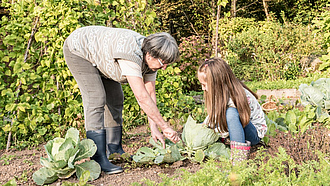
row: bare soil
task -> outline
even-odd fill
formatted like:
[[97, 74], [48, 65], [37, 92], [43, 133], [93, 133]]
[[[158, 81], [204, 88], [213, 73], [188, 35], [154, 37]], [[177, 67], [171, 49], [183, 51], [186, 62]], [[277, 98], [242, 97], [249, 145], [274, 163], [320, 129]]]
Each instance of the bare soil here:
[[[164, 165], [137, 165], [133, 162], [124, 161], [119, 159], [120, 160], [113, 161], [113, 163], [124, 168], [124, 173], [109, 175], [102, 173], [98, 179], [88, 183], [96, 186], [101, 185], [123, 186], [132, 184], [133, 183], [143, 183], [143, 179], [148, 179], [157, 183], [163, 181], [159, 175], [160, 173], [165, 174], [168, 176], [178, 175], [180, 171], [176, 171], [182, 168], [190, 172], [195, 172], [200, 169], [200, 165], [196, 163], [193, 163], [187, 160]], [[32, 178], [33, 173], [42, 167], [40, 163], [40, 157], [47, 157], [44, 149], [43, 144], [35, 148], [22, 150], [23, 151], [11, 150], [6, 153], [4, 149], [0, 151], [1, 160], [0, 163], [0, 185], [5, 183], [14, 178], [16, 178], [17, 183], [20, 185], [29, 185], [34, 186], [35, 184]], [[151, 147], [149, 143], [150, 133], [148, 131], [146, 126], [141, 126], [125, 134], [123, 138], [123, 148], [125, 152], [132, 155], [136, 153], [137, 150], [143, 146], [147, 146]], [[74, 182], [78, 182], [78, 178], [74, 175], [67, 179], [63, 180], [59, 179], [50, 185], [61, 185], [63, 181]]]
[[[270, 142], [268, 146], [260, 144], [253, 146], [250, 155], [250, 159], [254, 159], [259, 150], [262, 145], [271, 156], [276, 156], [278, 147], [282, 146], [295, 161], [299, 163], [310, 160], [318, 160], [315, 152], [318, 150], [328, 154], [330, 153], [330, 131], [328, 128], [321, 126], [316, 126], [315, 128], [309, 129], [306, 133], [293, 136], [290, 133], [278, 131], [278, 136], [270, 138]], [[112, 162], [124, 168], [124, 172], [119, 174], [109, 175], [102, 173], [98, 179], [88, 183], [94, 185], [111, 185], [115, 186], [119, 185], [123, 186], [135, 183], [143, 183], [146, 178], [157, 183], [161, 182], [162, 180], [159, 174], [165, 174], [169, 177], [174, 176], [178, 176], [180, 173], [179, 169], [184, 169], [193, 173], [197, 171], [201, 168], [199, 164], [191, 162], [188, 160], [177, 162], [170, 164], [158, 165], [138, 166], [133, 162], [118, 160]], [[18, 185], [36, 185], [33, 181], [32, 174], [41, 167], [40, 162], [40, 157], [47, 157], [43, 145], [41, 145], [35, 148], [22, 150], [23, 151], [12, 150], [5, 152], [4, 150], [0, 151], [1, 158], [0, 165], [0, 185], [5, 183], [14, 178], [16, 178]], [[133, 155], [141, 146], [150, 146], [148, 143], [150, 136], [146, 126], [141, 126], [125, 134], [123, 141], [123, 147], [126, 152]], [[75, 175], [65, 180], [59, 179], [50, 185], [60, 186], [64, 181], [75, 182], [79, 182]]]

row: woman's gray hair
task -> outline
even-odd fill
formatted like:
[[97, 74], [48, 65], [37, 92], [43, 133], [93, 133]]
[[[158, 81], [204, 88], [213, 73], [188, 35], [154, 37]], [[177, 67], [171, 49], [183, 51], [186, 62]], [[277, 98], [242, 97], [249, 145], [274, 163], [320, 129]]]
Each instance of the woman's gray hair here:
[[180, 57], [180, 55], [177, 43], [173, 37], [170, 34], [163, 32], [159, 33], [152, 34], [145, 38], [143, 42], [142, 49], [144, 57], [145, 57], [148, 52], [152, 57], [162, 59], [164, 62], [164, 64], [167, 64], [178, 61]]

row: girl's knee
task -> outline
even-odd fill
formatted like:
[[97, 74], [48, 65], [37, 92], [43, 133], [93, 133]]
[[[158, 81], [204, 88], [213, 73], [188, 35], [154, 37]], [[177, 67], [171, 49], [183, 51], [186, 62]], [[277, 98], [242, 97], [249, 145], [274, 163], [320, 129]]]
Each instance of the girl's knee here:
[[231, 123], [233, 121], [235, 122], [240, 121], [239, 116], [239, 114], [236, 108], [229, 107], [226, 112], [226, 117], [227, 123]]

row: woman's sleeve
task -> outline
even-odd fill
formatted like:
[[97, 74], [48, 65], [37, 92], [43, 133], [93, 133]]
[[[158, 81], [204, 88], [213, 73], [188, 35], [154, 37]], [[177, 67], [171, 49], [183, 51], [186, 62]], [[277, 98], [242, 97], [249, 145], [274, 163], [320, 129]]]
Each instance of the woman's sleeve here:
[[122, 73], [121, 72], [122, 76], [130, 76], [141, 77], [142, 79], [142, 72], [141, 67], [136, 63], [128, 60], [124, 60], [121, 59], [117, 60], [121, 69]]

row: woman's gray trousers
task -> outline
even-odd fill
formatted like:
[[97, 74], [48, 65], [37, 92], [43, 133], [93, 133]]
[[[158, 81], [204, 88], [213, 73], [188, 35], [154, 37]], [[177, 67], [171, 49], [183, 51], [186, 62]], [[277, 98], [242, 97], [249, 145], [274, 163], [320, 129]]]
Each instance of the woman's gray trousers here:
[[103, 129], [109, 127], [121, 126], [123, 121], [122, 118], [122, 113], [124, 97], [122, 89], [121, 84], [110, 79], [104, 78], [96, 67], [92, 65], [92, 63], [83, 58], [71, 53], [68, 47], [67, 42], [65, 42], [63, 48], [64, 56], [67, 64], [69, 68], [79, 87], [82, 97], [84, 109], [85, 123], [86, 131]]

